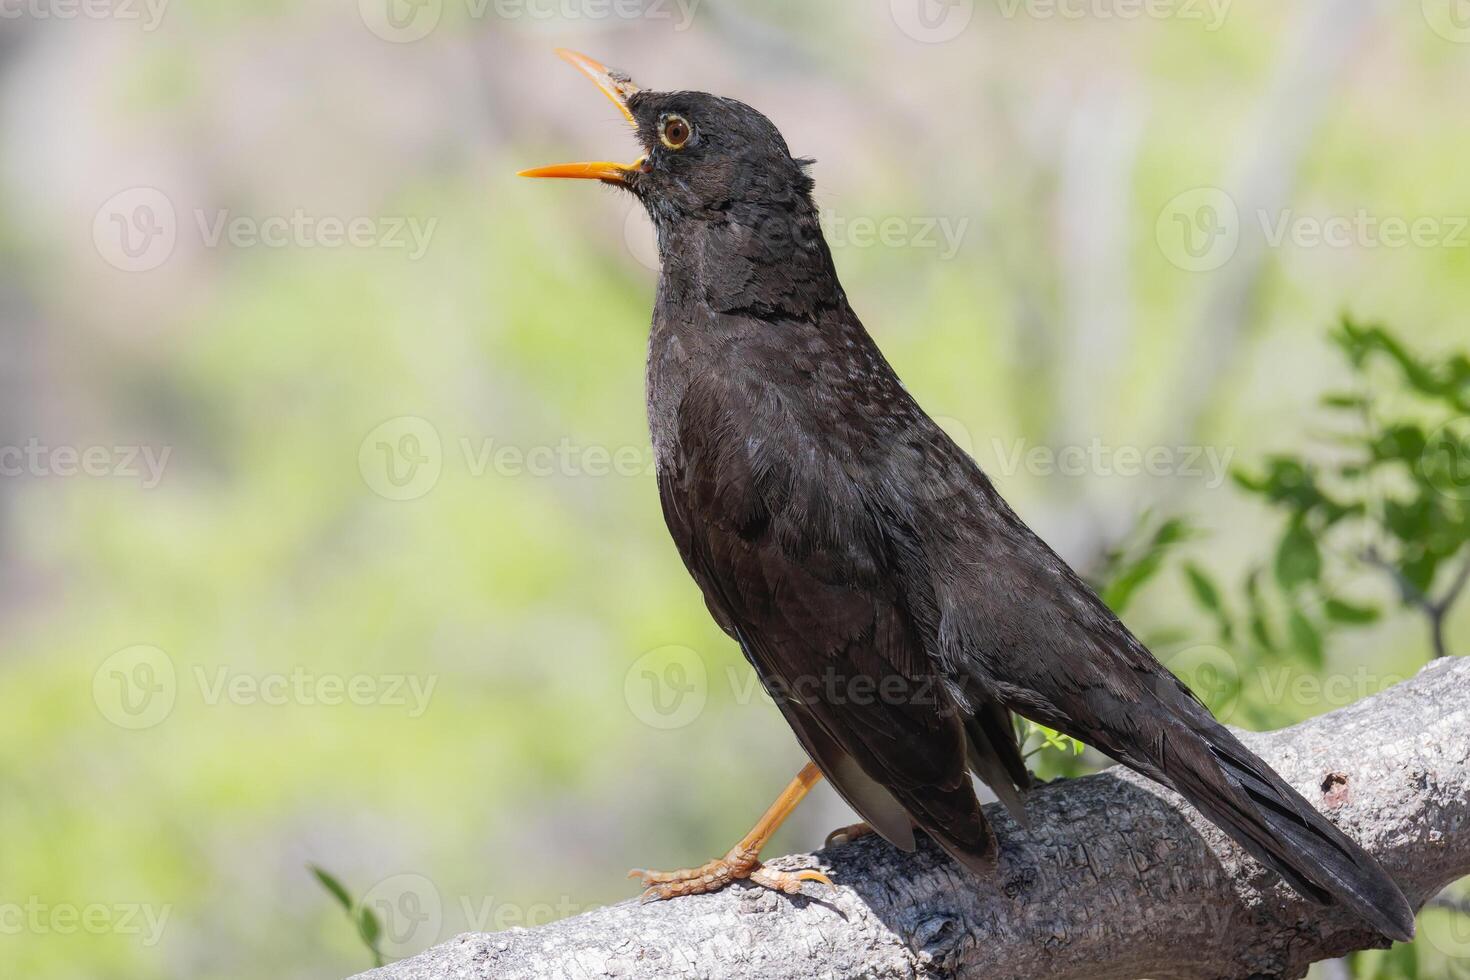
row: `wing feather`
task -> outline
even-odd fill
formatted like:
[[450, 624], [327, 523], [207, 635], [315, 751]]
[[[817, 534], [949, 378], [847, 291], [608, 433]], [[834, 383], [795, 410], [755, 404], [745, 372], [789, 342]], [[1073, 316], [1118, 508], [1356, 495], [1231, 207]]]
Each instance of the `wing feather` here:
[[691, 382], [680, 405], [677, 459], [660, 469], [659, 482], [667, 523], [716, 620], [735, 637], [815, 763], [855, 809], [898, 847], [912, 847], [911, 821], [972, 869], [989, 869], [994, 856], [994, 840], [969, 780], [966, 719], [947, 693], [926, 646], [925, 629], [909, 607], [892, 540], [905, 532], [865, 502], [861, 490], [831, 451], [810, 437], [810, 428], [785, 414], [780, 398], [756, 385], [742, 388], [727, 377], [710, 374]]

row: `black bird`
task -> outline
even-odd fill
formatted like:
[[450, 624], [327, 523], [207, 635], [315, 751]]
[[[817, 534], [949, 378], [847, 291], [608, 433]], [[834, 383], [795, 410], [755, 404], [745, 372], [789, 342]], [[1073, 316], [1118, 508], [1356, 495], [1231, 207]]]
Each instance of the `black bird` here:
[[775, 872], [759, 865], [758, 850], [821, 773], [876, 832], [901, 849], [912, 850], [916, 826], [963, 865], [982, 875], [992, 871], [997, 845], [972, 788], [972, 772], [1017, 811], [1030, 780], [1016, 741], [1012, 712], [1072, 736], [1176, 791], [1301, 894], [1322, 904], [1343, 903], [1389, 938], [1408, 940], [1414, 912], [1384, 869], [1242, 744], [1142, 645], [1073, 570], [1015, 515], [979, 468], [915, 403], [851, 309], [820, 229], [808, 169], [765, 116], [741, 102], [698, 92], [641, 90], [625, 75], [572, 52], [559, 52], [597, 83], [632, 124], [646, 154], [631, 164], [581, 163], [524, 171], [525, 176], [594, 178], [632, 192], [652, 216], [662, 263], [647, 360], [647, 406], [665, 521], [715, 620], [739, 645], [812, 760], [751, 833], [723, 858], [682, 873], [641, 872], [650, 899], [713, 890], [741, 877], [790, 892], [821, 874]]

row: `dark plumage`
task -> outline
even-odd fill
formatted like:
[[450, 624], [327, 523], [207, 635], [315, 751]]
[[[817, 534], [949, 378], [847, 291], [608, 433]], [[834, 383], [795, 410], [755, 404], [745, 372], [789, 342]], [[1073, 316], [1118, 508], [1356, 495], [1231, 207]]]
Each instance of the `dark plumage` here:
[[[1072, 736], [1175, 790], [1301, 893], [1322, 903], [1342, 902], [1395, 940], [1413, 934], [1413, 911], [1384, 869], [1232, 736], [1146, 649], [1066, 563], [1019, 519], [972, 460], [926, 415], [902, 385], [847, 302], [817, 220], [806, 161], [794, 158], [771, 121], [740, 102], [696, 92], [647, 92], [628, 85], [626, 103], [648, 156], [616, 178], [643, 202], [656, 226], [662, 263], [647, 363], [648, 408], [662, 505], [669, 529], [714, 618], [739, 644], [811, 758], [854, 809], [895, 846], [911, 850], [916, 825], [965, 866], [985, 874], [997, 847], [972, 788], [971, 771], [1014, 807], [1029, 781], [1010, 722], [1013, 711]], [[687, 123], [688, 135], [677, 149], [666, 145], [671, 119]]]

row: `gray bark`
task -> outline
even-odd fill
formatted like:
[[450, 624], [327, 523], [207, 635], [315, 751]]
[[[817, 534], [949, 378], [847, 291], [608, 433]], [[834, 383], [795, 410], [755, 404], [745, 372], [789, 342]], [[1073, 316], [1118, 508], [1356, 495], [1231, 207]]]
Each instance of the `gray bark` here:
[[[1311, 905], [1243, 853], [1175, 795], [1121, 768], [1041, 786], [1027, 798], [1028, 827], [1020, 827], [997, 805], [986, 808], [1003, 844], [996, 878], [978, 881], [924, 842], [915, 854], [901, 854], [876, 837], [772, 862], [781, 868], [820, 867], [838, 886], [808, 886], [809, 896], [790, 898], [752, 887], [643, 906], [631, 901], [530, 930], [463, 935], [407, 960], [362, 975], [363, 980], [436, 980], [480, 978], [791, 978], [1183, 978], [1302, 977], [1312, 962], [1385, 943], [1343, 910]], [[1417, 909], [1470, 867], [1470, 659], [1449, 659], [1378, 695], [1290, 729], [1242, 736], [1294, 786], [1383, 861]]]

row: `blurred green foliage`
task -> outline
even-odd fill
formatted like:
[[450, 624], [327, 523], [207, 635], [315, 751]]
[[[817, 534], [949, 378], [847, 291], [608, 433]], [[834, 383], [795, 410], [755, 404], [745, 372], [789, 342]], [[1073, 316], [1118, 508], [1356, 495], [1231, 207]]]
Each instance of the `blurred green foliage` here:
[[[1419, 354], [1385, 326], [1366, 327], [1346, 318], [1329, 337], [1351, 365], [1353, 389], [1323, 394], [1320, 405], [1331, 421], [1332, 445], [1346, 451], [1315, 461], [1309, 449], [1267, 457], [1262, 474], [1235, 470], [1235, 485], [1286, 515], [1272, 554], [1247, 566], [1238, 589], [1226, 590], [1198, 561], [1177, 561], [1195, 606], [1214, 624], [1220, 660], [1179, 658], [1173, 668], [1218, 714], [1244, 713], [1252, 727], [1276, 727], [1294, 720], [1270, 686], [1252, 682], [1291, 669], [1318, 676], [1327, 669], [1327, 649], [1349, 631], [1374, 627], [1384, 615], [1429, 620], [1431, 657], [1449, 655], [1444, 625], [1470, 579], [1470, 360], [1457, 349], [1433, 359]], [[1155, 519], [1146, 513], [1127, 539], [1107, 553], [1092, 579], [1102, 597], [1121, 617], [1138, 591], [1167, 568], [1196, 534], [1186, 518]], [[1457, 938], [1470, 934], [1470, 908], [1449, 902], [1430, 914], [1452, 920], [1446, 929], [1436, 920], [1433, 938], [1352, 957], [1355, 975], [1364, 980], [1413, 980], [1451, 975], [1470, 946]], [[1039, 770], [1049, 776], [1076, 775], [1090, 768], [1077, 759], [1082, 746], [1025, 721], [1022, 729], [1038, 740]], [[1350, 590], [1365, 571], [1388, 576], [1398, 600], [1388, 611]], [[1155, 631], [1150, 638], [1155, 649], [1168, 646], [1178, 634]], [[1372, 369], [1382, 360], [1393, 368], [1387, 378], [1374, 378]]]

